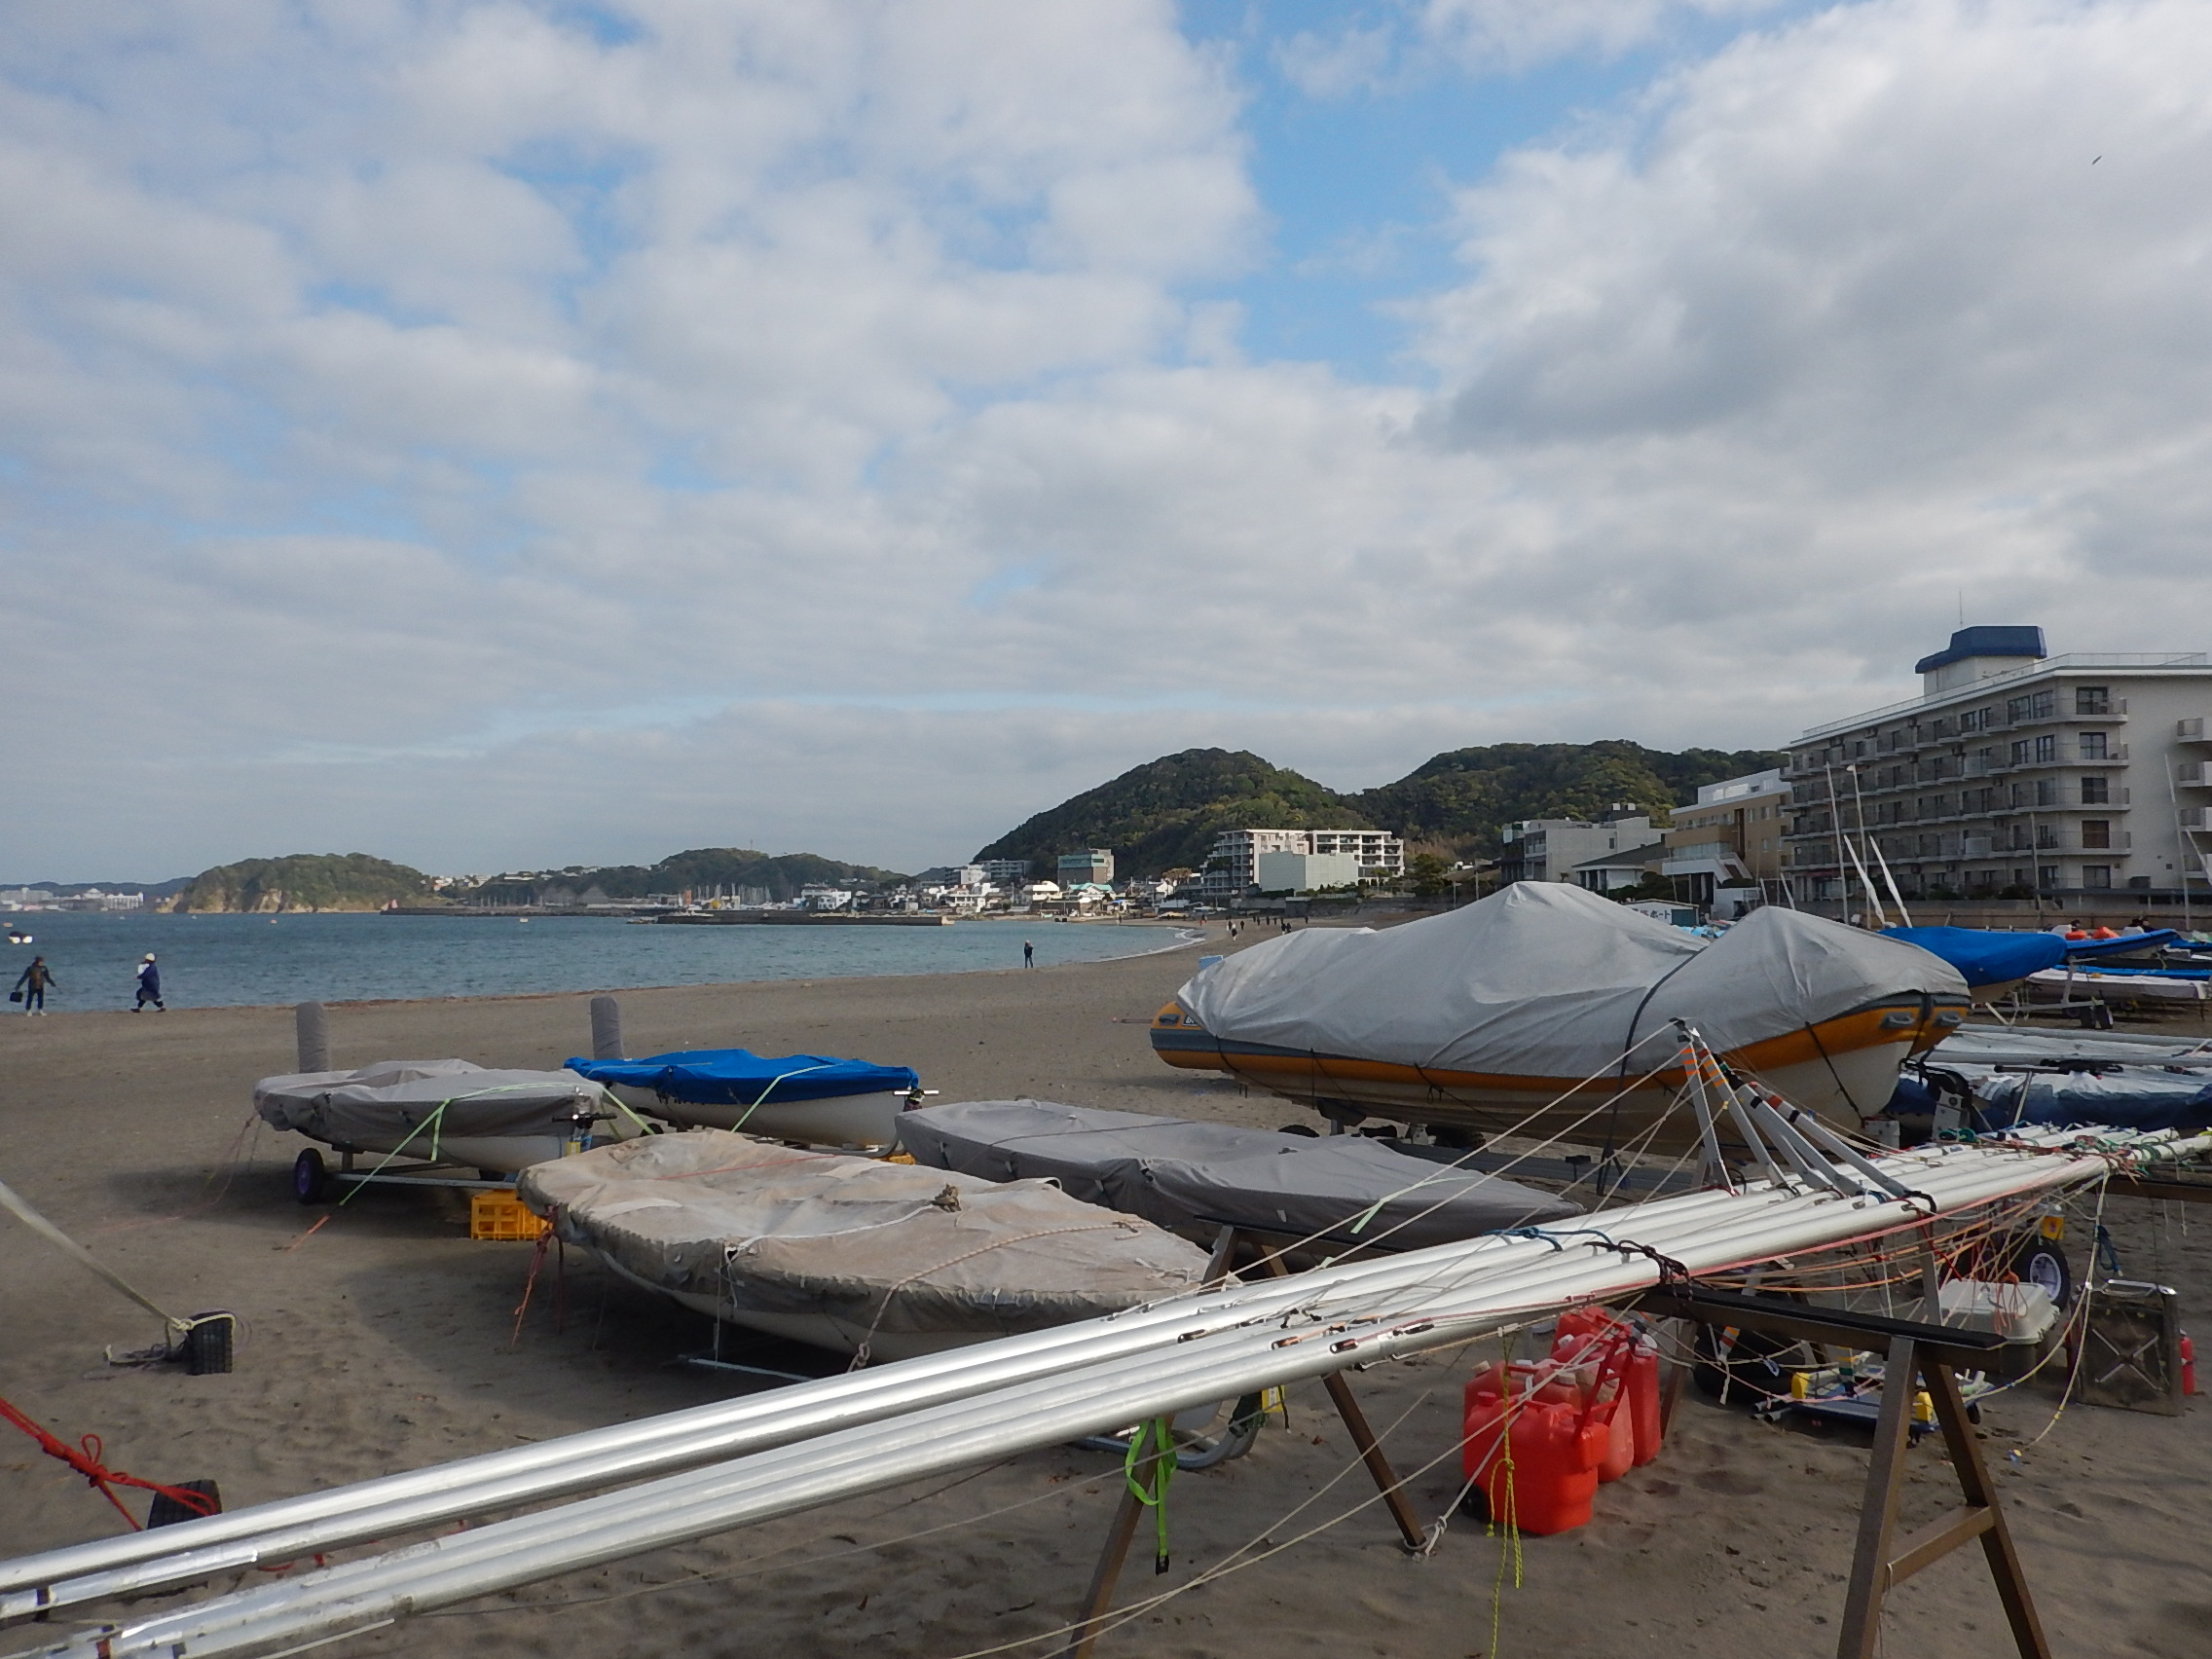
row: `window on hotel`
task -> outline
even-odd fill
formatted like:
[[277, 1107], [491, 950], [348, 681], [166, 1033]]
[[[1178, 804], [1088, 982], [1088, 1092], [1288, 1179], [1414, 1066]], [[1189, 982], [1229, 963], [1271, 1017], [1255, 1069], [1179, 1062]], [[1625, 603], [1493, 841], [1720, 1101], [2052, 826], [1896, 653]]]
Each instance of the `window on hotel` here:
[[2034, 741], [2034, 757], [2038, 763], [2055, 761], [2057, 741], [2055, 733], [2037, 737]]
[[2059, 886], [2060, 870], [2058, 866], [2039, 866], [2037, 870], [2037, 887], [2046, 890], [2055, 889]]
[[2043, 719], [2054, 718], [2056, 706], [2056, 694], [2054, 690], [2046, 690], [2034, 693], [2030, 700], [2030, 714], [2032, 719]]
[[2052, 849], [2058, 845], [2056, 827], [2048, 825], [2038, 825], [2035, 833], [2035, 846], [2040, 849]]
[[2059, 805], [2059, 785], [2057, 780], [2049, 778], [2037, 780], [2035, 787], [2035, 799], [2038, 806]]
[[2009, 698], [2007, 704], [2007, 719], [2009, 722], [2017, 722], [2028, 719], [2030, 715], [2031, 698], [2024, 696]]
[[2079, 736], [2079, 757], [2085, 760], [2108, 758], [2107, 734], [2101, 731], [2083, 731]]
[[2082, 869], [2082, 886], [2086, 889], [2109, 889], [2112, 885], [2112, 866], [2101, 865], [2084, 865]]
[[2080, 781], [2080, 799], [2083, 804], [2104, 804], [2110, 801], [2109, 780], [2102, 775], [2083, 775]]
[[2081, 826], [2082, 846], [2085, 849], [2109, 849], [2112, 845], [2110, 821], [2084, 820]]
[[2075, 687], [2075, 713], [2082, 716], [2102, 716], [2110, 713], [2109, 687], [2084, 685]]
[[2030, 753], [2030, 746], [2027, 740], [2016, 740], [2010, 744], [2010, 760], [2013, 765], [2027, 764]]

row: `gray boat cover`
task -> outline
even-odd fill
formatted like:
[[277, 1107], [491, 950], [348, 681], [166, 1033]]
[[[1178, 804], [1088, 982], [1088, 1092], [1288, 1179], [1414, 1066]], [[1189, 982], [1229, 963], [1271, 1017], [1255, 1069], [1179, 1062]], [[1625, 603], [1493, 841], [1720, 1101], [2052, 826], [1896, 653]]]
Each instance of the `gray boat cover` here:
[[642, 1137], [532, 1167], [518, 1180], [517, 1196], [567, 1239], [593, 1247], [646, 1283], [763, 1313], [827, 1314], [880, 1333], [1005, 1335], [1098, 1316], [1196, 1287], [1205, 1277], [1206, 1252], [1136, 1217], [1108, 1215], [1043, 1181], [997, 1182], [915, 1165], [795, 1150], [714, 1128]]
[[[1412, 1249], [1578, 1215], [1578, 1206], [1566, 1199], [1499, 1178], [1428, 1161], [1357, 1135], [1312, 1137], [1032, 1100], [948, 1103], [900, 1114], [900, 1142], [922, 1164], [998, 1180], [1051, 1178], [1071, 1196], [1182, 1231], [1200, 1232], [1224, 1222], [1294, 1235], [1354, 1238], [1389, 1249]], [[1377, 1213], [1353, 1234], [1351, 1230], [1371, 1209]]]
[[[1470, 906], [1382, 931], [1315, 929], [1280, 936], [1203, 968], [1177, 994], [1182, 1007], [1216, 1038], [1405, 1065], [1515, 1077], [1565, 1079], [1599, 1075], [1677, 1015], [1689, 1019], [1722, 1052], [1804, 1028], [1895, 995], [1927, 994], [1964, 1004], [1969, 991], [1957, 969], [1916, 946], [1786, 908], [1760, 908], [1709, 943], [1575, 886], [1523, 881]], [[1645, 1044], [1636, 1056], [1655, 1066], [1667, 1053], [1664, 1037]]]
[[416, 1144], [429, 1158], [434, 1136], [484, 1137], [567, 1136], [576, 1117], [613, 1118], [623, 1112], [603, 1088], [567, 1071], [490, 1069], [460, 1059], [385, 1061], [354, 1071], [281, 1075], [261, 1080], [254, 1088], [254, 1107], [266, 1122], [341, 1147], [403, 1135], [439, 1119]]

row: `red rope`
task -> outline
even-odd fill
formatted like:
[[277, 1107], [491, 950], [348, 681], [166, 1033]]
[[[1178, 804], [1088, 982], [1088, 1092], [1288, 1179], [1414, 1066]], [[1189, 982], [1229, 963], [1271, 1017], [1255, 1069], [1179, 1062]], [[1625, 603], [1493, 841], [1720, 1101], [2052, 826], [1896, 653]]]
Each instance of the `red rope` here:
[[70, 1446], [28, 1418], [5, 1399], [0, 1397], [0, 1416], [33, 1438], [45, 1454], [66, 1463], [105, 1496], [133, 1530], [143, 1530], [113, 1490], [116, 1485], [129, 1486], [165, 1495], [201, 1517], [217, 1513], [216, 1501], [202, 1493], [146, 1481], [123, 1472], [107, 1468], [101, 1461], [103, 1446], [99, 1435], [84, 1434], [76, 1448]]

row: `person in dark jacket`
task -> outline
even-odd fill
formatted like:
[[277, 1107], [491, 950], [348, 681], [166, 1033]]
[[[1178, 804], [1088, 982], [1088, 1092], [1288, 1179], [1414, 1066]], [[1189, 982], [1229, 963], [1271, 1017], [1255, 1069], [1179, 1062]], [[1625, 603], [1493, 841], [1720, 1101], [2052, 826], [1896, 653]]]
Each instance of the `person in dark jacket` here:
[[23, 1002], [25, 1014], [45, 1014], [45, 996], [47, 988], [55, 982], [42, 956], [35, 956], [15, 983], [15, 998]]
[[159, 1012], [166, 1012], [166, 1005], [163, 1001], [160, 973], [155, 955], [147, 953], [136, 971], [136, 1000], [131, 1012], [139, 1012], [150, 1002]]

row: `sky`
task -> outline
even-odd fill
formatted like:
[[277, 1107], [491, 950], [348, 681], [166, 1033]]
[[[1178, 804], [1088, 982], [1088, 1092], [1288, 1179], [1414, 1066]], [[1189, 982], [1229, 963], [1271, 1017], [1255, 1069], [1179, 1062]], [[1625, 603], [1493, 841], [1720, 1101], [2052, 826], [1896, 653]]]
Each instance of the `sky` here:
[[249, 856], [359, 849], [442, 873], [653, 859], [691, 845], [750, 845], [913, 868], [962, 858], [1031, 814], [1152, 756], [1201, 744], [1251, 750], [1343, 790], [1388, 782], [1442, 749], [1523, 739], [1755, 747], [1917, 690], [1910, 665], [1964, 621], [2042, 623], [2056, 652], [2212, 645], [2211, 11], [2196, 3], [1673, 0], [200, 0], [192, 6], [14, 0], [0, 61], [0, 879], [157, 879]]

